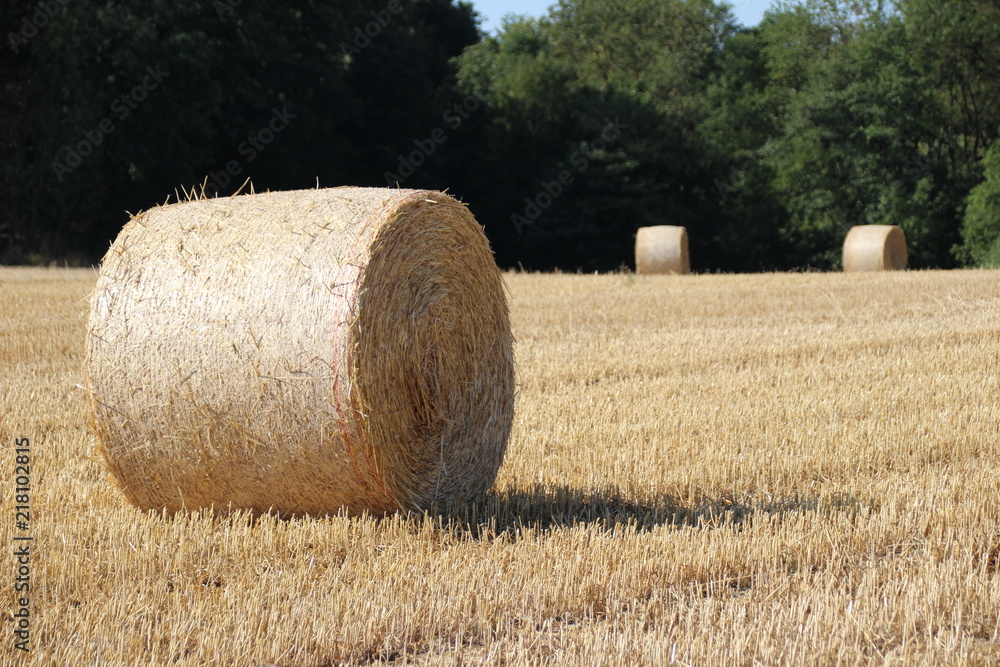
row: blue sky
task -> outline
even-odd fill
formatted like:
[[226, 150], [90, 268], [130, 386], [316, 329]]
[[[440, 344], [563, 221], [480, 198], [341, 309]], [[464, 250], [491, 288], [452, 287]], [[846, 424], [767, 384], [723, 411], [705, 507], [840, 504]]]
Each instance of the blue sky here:
[[[549, 6], [555, 3], [555, 0], [471, 0], [474, 7], [484, 18], [483, 27], [487, 32], [491, 32], [500, 25], [502, 17], [507, 13], [524, 14], [531, 16], [539, 16], [545, 14]], [[729, 0], [736, 18], [745, 25], [752, 26], [759, 22], [764, 12], [771, 5], [771, 0]]]

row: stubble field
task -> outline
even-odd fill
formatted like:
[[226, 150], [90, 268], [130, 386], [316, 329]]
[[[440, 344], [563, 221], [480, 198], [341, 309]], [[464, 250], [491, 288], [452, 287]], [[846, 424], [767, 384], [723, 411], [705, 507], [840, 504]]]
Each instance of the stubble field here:
[[[508, 275], [520, 384], [514, 433], [494, 491], [484, 503], [416, 516], [292, 519], [145, 514], [124, 503], [97, 456], [82, 388], [82, 351], [93, 270], [0, 269], [0, 498], [2, 624], [0, 663], [50, 665], [329, 665], [344, 664], [635, 665], [971, 665], [1000, 663], [1000, 273], [982, 271], [734, 276]], [[18, 565], [13, 550], [30, 534], [30, 651], [15, 649]], [[31, 520], [27, 528], [15, 525], [15, 441], [30, 439]]]

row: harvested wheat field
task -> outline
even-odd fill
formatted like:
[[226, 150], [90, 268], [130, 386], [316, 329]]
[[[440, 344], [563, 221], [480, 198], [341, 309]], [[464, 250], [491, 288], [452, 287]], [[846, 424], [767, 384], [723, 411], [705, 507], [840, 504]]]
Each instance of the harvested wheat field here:
[[[5, 623], [0, 658], [3, 664], [320, 666], [341, 664], [638, 665], [971, 665], [1000, 663], [1000, 273], [983, 271], [735, 276], [507, 275], [520, 384], [513, 433], [495, 488], [486, 501], [418, 516], [300, 518], [143, 513], [127, 502], [103, 468], [90, 430], [82, 373], [87, 307], [97, 274], [88, 270], [0, 269], [0, 436], [4, 450], [1, 577]], [[30, 535], [29, 652], [15, 649], [18, 564], [13, 553]], [[30, 525], [15, 524], [15, 441], [30, 439]]]

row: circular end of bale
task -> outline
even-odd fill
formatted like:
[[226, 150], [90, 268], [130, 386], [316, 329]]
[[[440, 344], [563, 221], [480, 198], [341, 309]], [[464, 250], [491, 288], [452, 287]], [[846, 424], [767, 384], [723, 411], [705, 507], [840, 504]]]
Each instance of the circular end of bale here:
[[843, 247], [843, 270], [847, 272], [868, 271], [883, 271], [906, 270], [908, 261], [908, 254], [905, 236], [900, 227], [891, 225], [862, 225], [853, 227], [846, 236]]
[[658, 274], [690, 274], [690, 262], [687, 231], [685, 227], [663, 225], [638, 228], [636, 236], [635, 251], [636, 273], [641, 275]]
[[194, 201], [154, 208], [128, 222], [104, 259], [92, 302], [85, 367], [95, 430], [107, 467], [128, 500], [143, 509], [242, 509], [283, 514], [383, 513], [480, 498], [492, 484], [503, 459], [513, 420], [514, 368], [506, 292], [483, 231], [465, 206], [440, 192], [373, 188], [333, 188]]

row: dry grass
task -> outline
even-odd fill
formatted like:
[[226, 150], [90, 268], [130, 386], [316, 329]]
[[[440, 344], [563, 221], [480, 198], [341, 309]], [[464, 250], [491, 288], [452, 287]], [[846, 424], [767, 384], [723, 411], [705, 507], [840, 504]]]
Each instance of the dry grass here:
[[[31, 437], [35, 452], [32, 658], [36, 664], [166, 665], [503, 664], [793, 665], [808, 664], [974, 665], [1000, 662], [1000, 413], [998, 409], [1000, 274], [988, 272], [718, 276], [508, 276], [521, 382], [514, 433], [495, 494], [482, 504], [441, 515], [293, 520], [145, 515], [124, 502], [96, 457], [80, 383], [87, 295], [95, 279], [92, 271], [0, 270], [0, 434], [4, 451], [2, 543], [13, 544], [13, 438]], [[0, 582], [5, 610], [13, 607], [13, 559], [5, 545]], [[5, 630], [0, 659], [18, 661]]]

